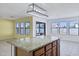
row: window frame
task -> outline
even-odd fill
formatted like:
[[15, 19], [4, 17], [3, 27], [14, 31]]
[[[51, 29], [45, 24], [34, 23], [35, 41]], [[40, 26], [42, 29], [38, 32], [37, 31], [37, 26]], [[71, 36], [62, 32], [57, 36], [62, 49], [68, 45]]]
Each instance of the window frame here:
[[[36, 22], [36, 36], [46, 35], [46, 23], [42, 22]], [[39, 25], [43, 24], [45, 26], [43, 27], [42, 27]], [[41, 29], [44, 29], [43, 33], [41, 33]], [[39, 33], [37, 33], [37, 28], [39, 30]], [[38, 28], [37, 25], [37, 24], [39, 24]]]

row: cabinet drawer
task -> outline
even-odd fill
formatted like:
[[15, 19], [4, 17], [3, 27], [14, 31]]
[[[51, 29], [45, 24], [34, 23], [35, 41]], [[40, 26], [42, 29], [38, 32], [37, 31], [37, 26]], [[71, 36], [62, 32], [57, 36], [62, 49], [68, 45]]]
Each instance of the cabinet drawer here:
[[34, 53], [35, 56], [39, 56], [43, 54], [44, 54], [44, 48], [39, 48], [41, 49], [36, 50]]
[[53, 44], [53, 46], [56, 46], [56, 41], [54, 41]]
[[51, 43], [46, 46], [46, 52], [47, 50], [52, 48], [52, 44]]
[[52, 50], [51, 49], [46, 52], [46, 56], [51, 56], [52, 54]]

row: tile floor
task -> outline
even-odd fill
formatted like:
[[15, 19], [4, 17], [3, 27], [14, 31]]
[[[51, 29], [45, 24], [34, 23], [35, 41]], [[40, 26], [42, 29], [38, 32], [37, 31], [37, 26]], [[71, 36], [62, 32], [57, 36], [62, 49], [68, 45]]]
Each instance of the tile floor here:
[[62, 40], [60, 42], [60, 55], [63, 56], [79, 56], [79, 42], [75, 42]]

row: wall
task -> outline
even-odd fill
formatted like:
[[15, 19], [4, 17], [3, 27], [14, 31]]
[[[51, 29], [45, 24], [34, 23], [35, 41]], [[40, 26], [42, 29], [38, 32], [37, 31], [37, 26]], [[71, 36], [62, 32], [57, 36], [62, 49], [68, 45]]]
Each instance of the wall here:
[[0, 37], [13, 36], [14, 34], [14, 21], [13, 20], [1, 19], [0, 20]]
[[[0, 37], [13, 36], [17, 37], [16, 33], [15, 32], [15, 24], [16, 22], [12, 20], [1, 19], [0, 22]], [[29, 20], [25, 17], [26, 18], [21, 18], [17, 19], [19, 22], [24, 21], [24, 22], [28, 20], [29, 22], [30, 20], [31, 24], [31, 28], [30, 26], [32, 32], [31, 33], [31, 38], [32, 36], [35, 37], [36, 35], [36, 21], [43, 22], [45, 22], [46, 24], [46, 35], [47, 33], [47, 22], [46, 19], [33, 16], [34, 17], [29, 17]], [[18, 37], [26, 37], [24, 36], [19, 36], [18, 34]], [[33, 21], [33, 23], [31, 22]], [[32, 20], [32, 18], [33, 18], [33, 19]], [[33, 27], [33, 28], [32, 29], [32, 27]]]
[[13, 46], [10, 44], [6, 42], [2, 41], [0, 41], [0, 56], [14, 56], [14, 46]]
[[37, 17], [33, 16], [33, 37], [36, 37], [36, 21], [43, 22], [45, 22], [46, 24], [46, 34], [47, 36], [47, 20], [46, 22], [47, 19], [39, 17]]
[[[2, 19], [0, 17], [0, 40], [6, 39], [9, 38], [14, 37], [14, 35], [15, 33], [14, 34], [15, 24], [14, 26], [15, 22], [14, 20]], [[13, 53], [12, 55], [11, 51], [12, 47], [11, 49], [11, 44], [9, 44], [6, 42], [0, 41], [0, 56], [10, 56], [15, 54]], [[13, 47], [13, 49], [14, 49], [14, 48]]]
[[47, 21], [47, 35], [52, 35], [52, 21], [51, 23], [48, 19]]

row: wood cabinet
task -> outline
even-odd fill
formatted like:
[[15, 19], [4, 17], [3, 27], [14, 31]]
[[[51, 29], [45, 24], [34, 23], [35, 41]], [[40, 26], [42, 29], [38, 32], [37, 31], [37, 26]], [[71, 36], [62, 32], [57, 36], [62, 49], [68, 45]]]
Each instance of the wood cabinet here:
[[48, 49], [50, 50], [46, 51], [46, 56], [52, 56], [52, 49]]
[[15, 56], [31, 56], [33, 54], [31, 52], [29, 53], [22, 49], [16, 47], [15, 50]]
[[37, 50], [33, 51], [33, 55], [37, 56], [44, 55], [45, 51], [43, 46], [42, 48], [41, 48]]
[[27, 53], [26, 51], [16, 47], [15, 52], [17, 53], [14, 55], [19, 56], [59, 56], [60, 54], [60, 40], [58, 40], [60, 39], [56, 40], [41, 47], [31, 52]]

